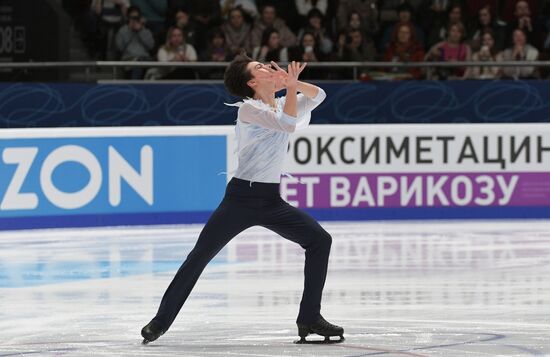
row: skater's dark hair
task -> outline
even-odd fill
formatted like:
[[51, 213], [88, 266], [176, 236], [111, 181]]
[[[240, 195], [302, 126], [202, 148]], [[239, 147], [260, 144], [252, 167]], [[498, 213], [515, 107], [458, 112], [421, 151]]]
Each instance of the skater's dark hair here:
[[247, 69], [247, 65], [254, 60], [242, 53], [235, 57], [226, 69], [224, 75], [224, 85], [231, 94], [243, 98], [252, 98], [256, 92], [246, 83], [253, 78], [251, 72]]

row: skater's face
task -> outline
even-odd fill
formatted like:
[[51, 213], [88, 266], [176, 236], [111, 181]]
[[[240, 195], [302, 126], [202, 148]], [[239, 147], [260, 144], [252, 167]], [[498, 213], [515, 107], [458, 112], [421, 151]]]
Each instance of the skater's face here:
[[253, 78], [246, 83], [256, 92], [260, 91], [271, 91], [275, 92], [276, 90], [275, 82], [273, 80], [270, 76], [271, 74], [271, 65], [267, 64], [263, 64], [257, 61], [253, 61], [247, 64], [247, 69], [251, 74]]

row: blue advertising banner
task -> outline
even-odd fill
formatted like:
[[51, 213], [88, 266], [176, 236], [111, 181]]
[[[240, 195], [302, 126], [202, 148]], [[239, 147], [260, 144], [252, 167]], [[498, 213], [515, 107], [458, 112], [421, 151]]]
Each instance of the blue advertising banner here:
[[[228, 94], [222, 84], [75, 84], [1, 83], [0, 88], [0, 127], [9, 128], [34, 127], [130, 126], [177, 125], [232, 125], [235, 119], [235, 109], [223, 104], [239, 100]], [[547, 98], [550, 91], [550, 83], [543, 81], [408, 81], [404, 82], [362, 82], [320, 83], [327, 93], [327, 98], [316, 111], [312, 119], [313, 124], [372, 123], [481, 123], [550, 122], [550, 103]]]
[[171, 223], [175, 218], [179, 222], [195, 222], [204, 220], [218, 204], [225, 188], [226, 176], [219, 173], [226, 171], [226, 137], [221, 135], [182, 136], [144, 136], [122, 137], [115, 136], [89, 137], [84, 134], [78, 137], [40, 138], [17, 138], [0, 140], [0, 150], [2, 157], [0, 164], [0, 229], [42, 227], [149, 223]]

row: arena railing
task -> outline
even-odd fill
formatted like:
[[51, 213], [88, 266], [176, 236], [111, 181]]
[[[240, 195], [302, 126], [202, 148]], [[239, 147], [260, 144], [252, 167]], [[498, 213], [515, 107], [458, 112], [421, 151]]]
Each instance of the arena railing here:
[[[181, 68], [200, 69], [223, 68], [227, 66], [229, 62], [183, 62], [179, 63], [148, 61], [82, 61], [78, 62], [0, 62], [0, 72], [3, 71], [17, 69], [38, 69], [45, 70], [52, 69], [83, 68], [86, 81], [92, 80], [92, 70], [102, 68], [110, 68], [113, 76], [112, 80], [116, 80], [120, 69], [137, 68], [161, 68], [165, 67], [172, 68]], [[359, 71], [363, 69], [378, 69], [395, 68], [400, 69], [421, 68], [425, 69], [436, 68], [481, 67], [550, 67], [550, 61], [506, 61], [498, 62], [476, 61], [470, 61], [468, 62], [309, 62], [307, 67], [312, 68], [337, 69], [351, 69], [353, 74], [352, 80], [359, 80]], [[431, 80], [431, 71], [426, 71], [426, 79]], [[155, 81], [162, 81], [162, 79], [158, 79]]]

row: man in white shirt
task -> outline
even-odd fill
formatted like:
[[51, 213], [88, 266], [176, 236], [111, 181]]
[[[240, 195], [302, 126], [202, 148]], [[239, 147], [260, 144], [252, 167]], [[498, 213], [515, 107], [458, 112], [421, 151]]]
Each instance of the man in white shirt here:
[[[294, 62], [288, 65], [288, 73], [274, 63], [270, 66], [255, 61], [240, 54], [226, 69], [224, 82], [229, 92], [245, 100], [235, 105], [239, 107], [236, 128], [238, 144], [238, 167], [234, 176], [228, 184], [224, 198], [203, 229], [194, 248], [180, 268], [164, 295], [156, 316], [141, 330], [145, 343], [156, 340], [170, 327], [206, 265], [232, 238], [249, 227], [258, 225], [267, 228], [300, 245], [305, 249], [304, 290], [297, 321], [300, 340], [296, 343], [331, 343], [344, 341], [343, 328], [329, 323], [320, 315], [322, 290], [325, 282], [332, 237], [309, 215], [285, 202], [278, 193], [284, 159], [286, 155], [290, 133], [307, 126], [310, 119], [311, 111], [323, 101], [326, 95], [320, 87], [297, 80], [306, 65]], [[325, 336], [325, 341], [307, 341], [304, 337], [312, 333]], [[274, 93], [286, 87], [286, 97], [276, 98]], [[340, 340], [330, 340], [330, 336], [340, 336]]]

